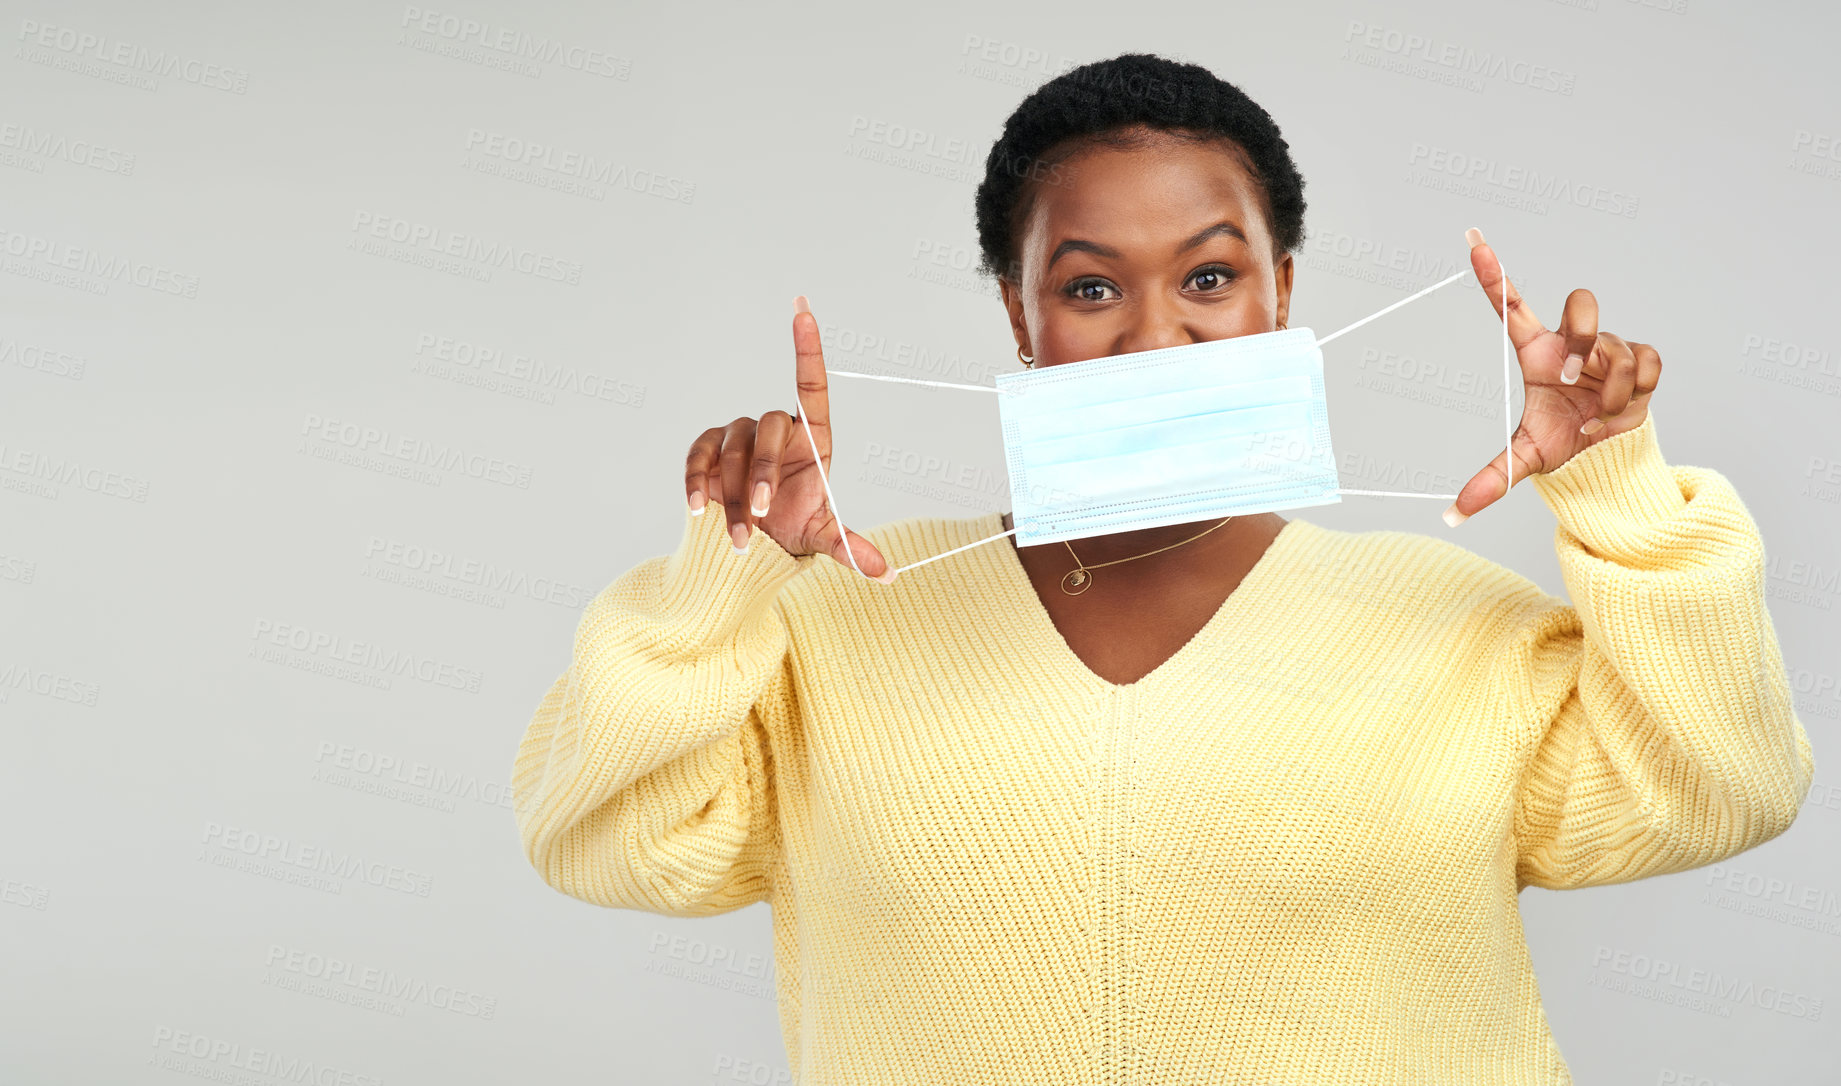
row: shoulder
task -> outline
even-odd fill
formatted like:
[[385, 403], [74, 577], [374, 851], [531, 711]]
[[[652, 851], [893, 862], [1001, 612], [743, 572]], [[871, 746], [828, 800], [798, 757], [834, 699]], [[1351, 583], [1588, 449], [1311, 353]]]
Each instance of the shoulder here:
[[1314, 593], [1353, 604], [1436, 613], [1450, 619], [1518, 616], [1565, 606], [1565, 601], [1549, 594], [1524, 575], [1449, 540], [1425, 534], [1396, 530], [1344, 530], [1323, 527], [1308, 521], [1293, 520], [1286, 533], [1297, 532], [1298, 574], [1309, 579]]

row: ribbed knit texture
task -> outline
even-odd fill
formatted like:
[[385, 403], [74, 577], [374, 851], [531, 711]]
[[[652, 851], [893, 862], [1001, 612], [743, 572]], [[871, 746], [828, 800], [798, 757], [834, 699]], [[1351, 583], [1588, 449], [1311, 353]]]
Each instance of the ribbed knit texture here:
[[[801, 1086], [1564, 1085], [1572, 1079], [1547, 1026], [1516, 907], [1524, 885], [1566, 890], [1688, 870], [1760, 845], [1789, 828], [1812, 781], [1813, 760], [1766, 608], [1761, 537], [1740, 498], [1719, 472], [1664, 463], [1651, 419], [1530, 480], [1557, 518], [1555, 543], [1571, 604], [1450, 540], [1399, 531], [1338, 532], [1295, 518], [1209, 622], [1169, 660], [1133, 684], [1111, 684], [1086, 669], [1053, 625], [1006, 538], [874, 583], [827, 557], [793, 557], [757, 530], [745, 555], [733, 555], [720, 506], [687, 521], [676, 553], [643, 561], [597, 595], [579, 622], [572, 663], [541, 700], [515, 755], [516, 815], [530, 862], [550, 886], [593, 904], [693, 917], [771, 902], [782, 1029]], [[972, 518], [906, 518], [864, 533], [898, 566], [1001, 531], [997, 512]]]

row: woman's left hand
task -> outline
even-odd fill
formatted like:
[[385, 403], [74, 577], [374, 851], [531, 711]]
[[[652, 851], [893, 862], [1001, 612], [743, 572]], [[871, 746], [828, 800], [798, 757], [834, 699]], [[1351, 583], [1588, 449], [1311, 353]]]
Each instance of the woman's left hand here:
[[[1547, 330], [1522, 298], [1511, 280], [1506, 285], [1508, 335], [1518, 355], [1525, 392], [1524, 411], [1509, 447], [1465, 484], [1444, 519], [1454, 526], [1507, 493], [1506, 476], [1509, 451], [1514, 455], [1513, 482], [1519, 483], [1530, 474], [1553, 471], [1583, 449], [1640, 425], [1647, 416], [1648, 402], [1659, 381], [1661, 360], [1655, 347], [1598, 330], [1598, 304], [1592, 292], [1581, 287], [1568, 295], [1558, 331]], [[1501, 320], [1505, 282], [1499, 260], [1478, 231], [1467, 231], [1473, 268], [1487, 298]]]

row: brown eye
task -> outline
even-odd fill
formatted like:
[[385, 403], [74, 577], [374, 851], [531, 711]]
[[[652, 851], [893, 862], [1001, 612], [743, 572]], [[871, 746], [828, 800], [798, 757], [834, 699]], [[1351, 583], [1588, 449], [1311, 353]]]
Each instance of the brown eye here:
[[1230, 267], [1216, 264], [1197, 269], [1191, 276], [1191, 282], [1196, 282], [1205, 293], [1224, 288], [1233, 282], [1235, 274]]
[[1103, 290], [1112, 286], [1106, 280], [1089, 277], [1075, 280], [1063, 288], [1064, 295], [1082, 301], [1097, 302], [1107, 300], [1102, 296], [1096, 296], [1085, 292], [1090, 289], [1096, 289]]

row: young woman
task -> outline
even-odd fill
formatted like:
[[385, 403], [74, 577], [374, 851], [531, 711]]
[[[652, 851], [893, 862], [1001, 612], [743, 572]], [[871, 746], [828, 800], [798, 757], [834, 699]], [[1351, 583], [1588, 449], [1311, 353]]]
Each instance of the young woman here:
[[[1719, 472], [1664, 462], [1649, 411], [1661, 368], [1656, 348], [1599, 329], [1594, 295], [1577, 289], [1548, 331], [1474, 234], [1471, 264], [1488, 299], [1505, 297], [1528, 404], [1512, 443], [1515, 482], [1529, 480], [1549, 506], [1570, 603], [1454, 543], [1404, 532], [1342, 532], [1265, 512], [1020, 548], [1004, 537], [888, 578], [887, 571], [1003, 532], [1008, 516], [912, 517], [858, 534], [840, 529], [817, 470], [832, 441], [817, 326], [801, 299], [793, 320], [800, 411], [737, 419], [696, 437], [687, 456], [685, 533], [675, 553], [644, 561], [599, 593], [579, 623], [572, 662], [538, 705], [515, 757], [518, 821], [530, 863], [558, 891], [601, 905], [696, 917], [771, 902], [783, 1039], [803, 1084], [1567, 1083], [1571, 1077], [1547, 1027], [1519, 920], [1517, 893], [1622, 882], [1706, 865], [1776, 838], [1794, 821], [1814, 770], [1763, 597], [1761, 538], [1739, 497]], [[1129, 54], [1064, 73], [1023, 101], [990, 154], [976, 209], [986, 271], [997, 276], [1020, 358], [1035, 368], [1285, 328], [1306, 202], [1285, 142], [1266, 111], [1201, 67]], [[1453, 521], [1506, 493], [1507, 450], [1462, 488]]]

